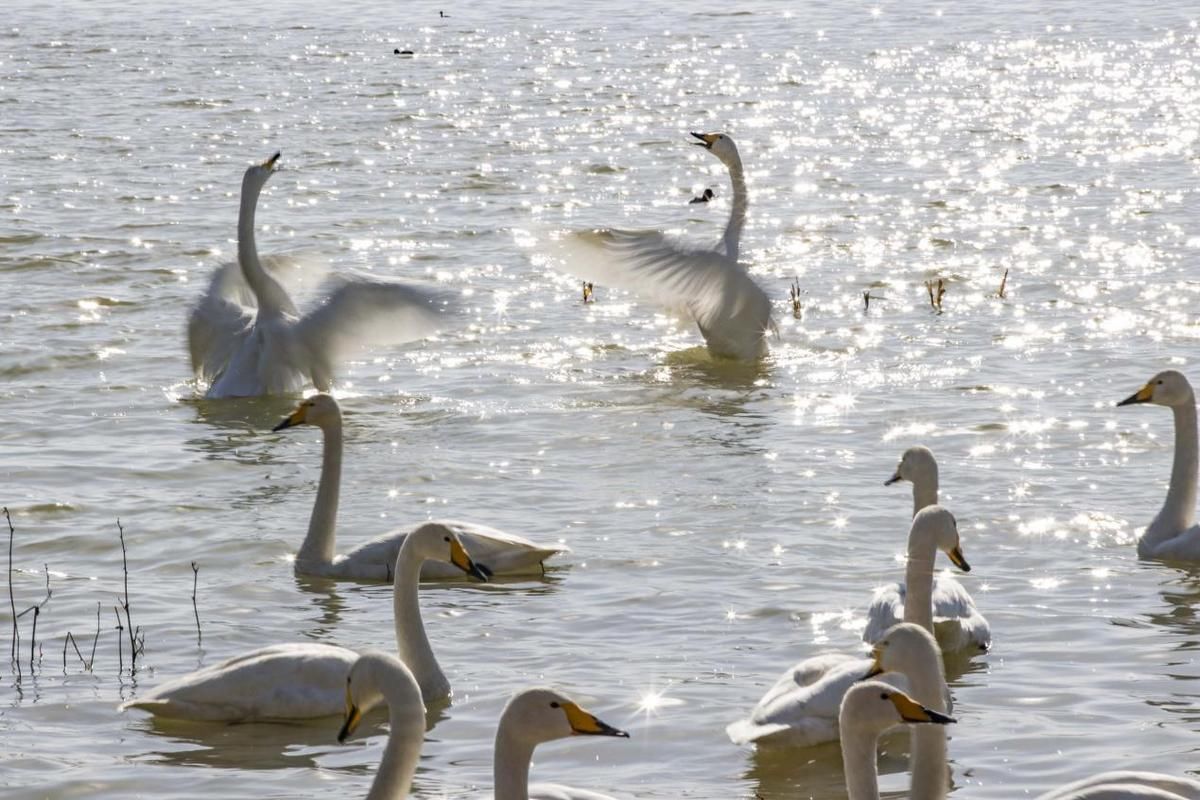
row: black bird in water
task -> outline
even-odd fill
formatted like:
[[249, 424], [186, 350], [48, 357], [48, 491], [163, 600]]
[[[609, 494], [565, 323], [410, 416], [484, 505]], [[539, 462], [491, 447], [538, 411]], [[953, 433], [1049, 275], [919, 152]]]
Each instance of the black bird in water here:
[[692, 198], [689, 202], [689, 204], [707, 203], [716, 196], [714, 192], [711, 188], [706, 188], [702, 194]]

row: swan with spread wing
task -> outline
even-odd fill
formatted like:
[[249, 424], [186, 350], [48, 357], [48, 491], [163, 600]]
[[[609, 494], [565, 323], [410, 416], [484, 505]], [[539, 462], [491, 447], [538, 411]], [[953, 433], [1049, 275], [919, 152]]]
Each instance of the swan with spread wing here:
[[747, 215], [748, 198], [741, 159], [733, 139], [724, 133], [692, 133], [699, 141], [693, 142], [711, 152], [729, 169], [733, 197], [730, 217], [721, 241], [712, 249], [685, 245], [657, 231], [594, 230], [569, 235], [561, 240], [560, 255], [565, 269], [584, 278], [628, 289], [697, 324], [711, 355], [752, 361], [767, 354], [766, 335], [774, 328], [769, 297], [738, 262], [740, 239]]
[[360, 277], [335, 279], [316, 306], [302, 315], [272, 270], [273, 260], [260, 261], [255, 242], [254, 225], [258, 198], [269, 177], [277, 170], [280, 154], [276, 153], [264, 162], [247, 168], [243, 179], [238, 225], [238, 263], [224, 265], [216, 271], [204, 295], [191, 311], [188, 324], [188, 341], [193, 370], [198, 381], [208, 384], [207, 398], [221, 398], [293, 393], [303, 390], [311, 382], [318, 390], [329, 391], [335, 368], [364, 344], [397, 344], [430, 335], [438, 327], [441, 316], [435, 309], [433, 297], [418, 289], [395, 282]]

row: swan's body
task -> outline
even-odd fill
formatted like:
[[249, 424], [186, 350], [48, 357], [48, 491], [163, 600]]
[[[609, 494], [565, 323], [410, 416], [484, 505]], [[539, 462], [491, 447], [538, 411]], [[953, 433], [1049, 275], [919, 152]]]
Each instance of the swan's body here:
[[557, 784], [535, 784], [530, 786], [528, 782], [530, 764], [535, 747], [542, 743], [575, 735], [602, 735], [628, 738], [628, 734], [604, 723], [560, 693], [550, 689], [535, 688], [523, 691], [510, 700], [501, 715], [495, 741], [494, 772], [495, 800], [614, 800], [607, 795]]
[[574, 274], [631, 290], [696, 323], [712, 355], [747, 360], [757, 359], [766, 354], [766, 334], [773, 328], [770, 299], [738, 262], [741, 231], [745, 223], [748, 199], [741, 160], [733, 140], [723, 133], [692, 134], [729, 168], [733, 197], [731, 214], [723, 238], [716, 247], [708, 249], [686, 246], [656, 231], [603, 230], [576, 234], [566, 240], [565, 267]]
[[198, 380], [209, 383], [207, 398], [224, 398], [300, 392], [310, 382], [324, 392], [331, 388], [334, 367], [361, 345], [371, 343], [398, 343], [423, 337], [434, 331], [439, 317], [425, 292], [397, 283], [367, 279], [343, 280], [333, 287], [316, 307], [302, 315], [278, 280], [260, 262], [254, 238], [254, 221], [258, 197], [279, 160], [278, 152], [264, 163], [248, 168], [243, 178], [238, 226], [238, 264], [220, 267], [189, 317], [188, 338], [193, 370]]
[[342, 681], [345, 716], [337, 741], [344, 742], [356, 729], [363, 715], [380, 702], [387, 703], [389, 718], [389, 734], [380, 764], [366, 800], [405, 800], [417, 767], [425, 733], [425, 708], [417, 681], [404, 663], [392, 655], [380, 653], [364, 653], [354, 663]]
[[[347, 648], [313, 643], [288, 643], [254, 650], [170, 681], [125, 704], [120, 708], [139, 708], [164, 717], [209, 721], [243, 722], [316, 718], [342, 713], [347, 673], [360, 654]], [[455, 564], [460, 571], [485, 578], [455, 535], [431, 529], [421, 529], [408, 538], [396, 561], [394, 595], [395, 633], [400, 657], [415, 675], [426, 703], [448, 696], [451, 688], [433, 653], [421, 619], [418, 594], [421, 563], [427, 559], [440, 559]]]
[[1113, 771], [1072, 783], [1040, 796], [1037, 800], [1200, 800], [1200, 782], [1194, 780], [1156, 773], [1129, 771]]
[[[944, 736], [940, 726], [956, 721], [950, 717], [923, 706], [913, 698], [887, 684], [876, 681], [869, 681], [855, 685], [846, 694], [840, 708], [840, 739], [849, 800], [879, 800], [877, 757], [878, 738], [885, 732], [896, 725], [906, 723], [922, 723], [921, 728], [931, 723], [937, 726], [935, 733]], [[918, 794], [915, 787], [911, 797], [925, 800], [926, 796]], [[945, 761], [943, 756], [941, 767], [944, 773]]]
[[[920, 623], [934, 633], [943, 652], [986, 651], [991, 645], [991, 626], [977, 608], [972, 597], [959, 581], [948, 575], [934, 576], [929, 600], [933, 618], [927, 621], [923, 612], [926, 606], [924, 598], [919, 598], [910, 610], [907, 596], [912, 574], [932, 573], [934, 550], [926, 547], [914, 551], [910, 540], [905, 582], [889, 584], [877, 589], [867, 613], [868, 623], [863, 635], [864, 641], [873, 642], [900, 620]], [[938, 468], [932, 452], [923, 446], [914, 446], [905, 451], [894, 475], [885, 485], [908, 479], [913, 485], [913, 515], [938, 502]]]
[[[343, 453], [343, 425], [340, 407], [332, 396], [319, 394], [305, 399], [292, 414], [275, 427], [275, 431], [309, 423], [320, 428], [323, 434], [322, 472], [308, 530], [294, 562], [295, 573], [329, 578], [390, 581], [403, 543], [414, 531], [433, 527], [445, 532], [454, 531], [474, 560], [492, 574], [541, 573], [543, 560], [569, 549], [561, 545], [544, 545], [479, 524], [453, 521], [431, 521], [419, 524], [408, 530], [386, 532], [343, 555], [335, 555], [337, 514]], [[456, 578], [462, 573], [451, 564], [430, 559], [421, 569], [421, 579]]]
[[[872, 671], [872, 660], [850, 655], [833, 653], [819, 655], [802, 661], [782, 676], [753, 709], [748, 718], [730, 724], [725, 730], [734, 743], [779, 744], [802, 747], [835, 740], [838, 736], [838, 710], [848, 688]], [[944, 549], [961, 566], [967, 566], [959, 545], [953, 515], [940, 507], [935, 507], [920, 514], [914, 519], [910, 536], [910, 551], [914, 546]], [[888, 674], [888, 680], [904, 690], [912, 688], [913, 675], [926, 670], [925, 659], [915, 658], [895, 674]], [[921, 598], [928, 604], [932, 574], [931, 569], [909, 575]]]
[[1174, 415], [1175, 442], [1173, 464], [1167, 496], [1161, 509], [1138, 541], [1138, 557], [1177, 560], [1200, 560], [1200, 525], [1195, 524], [1198, 469], [1197, 414], [1194, 392], [1185, 376], [1173, 369], [1160, 373], [1135, 394], [1120, 402], [1120, 406], [1144, 403], [1151, 403], [1171, 408]]

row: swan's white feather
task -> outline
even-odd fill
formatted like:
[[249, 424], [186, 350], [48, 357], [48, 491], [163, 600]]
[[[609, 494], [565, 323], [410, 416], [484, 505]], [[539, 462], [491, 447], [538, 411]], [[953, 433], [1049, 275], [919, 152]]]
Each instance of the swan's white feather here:
[[[988, 650], [991, 643], [990, 625], [977, 608], [971, 596], [959, 581], [948, 575], [934, 576], [932, 595], [934, 634], [943, 653], [957, 652], [965, 649]], [[873, 644], [881, 639], [890, 628], [903, 620], [906, 591], [903, 583], [892, 583], [877, 589], [867, 612], [868, 622], [863, 634], [863, 641]]]
[[1112, 771], [1071, 783], [1040, 796], [1037, 800], [1200, 800], [1200, 782], [1190, 779], [1155, 773], [1132, 771]]
[[540, 783], [529, 786], [529, 800], [615, 800], [611, 796], [583, 789], [548, 783]]

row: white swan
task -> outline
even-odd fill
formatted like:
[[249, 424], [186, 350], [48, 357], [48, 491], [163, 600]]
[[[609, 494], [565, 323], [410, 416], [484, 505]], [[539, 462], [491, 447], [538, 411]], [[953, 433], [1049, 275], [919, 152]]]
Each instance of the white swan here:
[[[838, 708], [848, 687], [865, 676], [872, 668], [871, 660], [851, 655], [834, 653], [819, 655], [805, 660], [783, 674], [752, 710], [748, 718], [730, 724], [725, 730], [734, 744], [784, 744], [792, 746], [808, 746], [837, 739]], [[914, 614], [922, 600], [926, 603], [925, 618], [932, 616], [928, 606], [932, 581], [932, 551], [937, 545], [955, 553], [956, 564], [967, 565], [959, 547], [953, 516], [945, 509], [936, 506], [922, 512], [913, 520], [910, 536], [910, 550], [929, 548], [929, 567], [923, 571], [910, 570], [910, 582], [914, 588], [912, 605]], [[896, 670], [909, 678], [925, 668], [925, 660], [914, 653], [910, 660]], [[896, 658], [907, 656], [908, 651], [896, 648]]]
[[[347, 648], [313, 643], [288, 643], [254, 650], [170, 681], [119, 707], [123, 710], [135, 707], [163, 717], [209, 721], [241, 722], [314, 718], [339, 714], [342, 710], [347, 673], [360, 654]], [[422, 527], [408, 537], [397, 558], [394, 597], [395, 634], [400, 657], [415, 675], [426, 703], [448, 696], [451, 687], [434, 656], [421, 619], [418, 592], [421, 563], [427, 559], [444, 560], [477, 577], [486, 579], [454, 533]]]
[[1037, 800], [1200, 800], [1200, 782], [1158, 773], [1131, 771], [1114, 771], [1101, 774], [1066, 785], [1040, 796]]
[[[317, 394], [302, 401], [293, 413], [275, 427], [275, 431], [306, 424], [319, 427], [323, 435], [322, 471], [307, 533], [295, 559], [295, 573], [334, 578], [390, 581], [397, 556], [410, 530], [397, 530], [380, 535], [346, 554], [335, 556], [336, 518], [338, 507], [343, 450], [343, 423], [339, 405], [331, 395]], [[418, 525], [416, 529], [435, 528], [442, 531], [454, 531], [480, 568], [492, 574], [542, 573], [542, 561], [556, 554], [570, 551], [566, 546], [540, 544], [479, 524], [448, 521], [430, 521]], [[453, 578], [462, 574], [454, 566], [441, 561], [429, 560], [421, 569], [421, 579]]]
[[187, 328], [192, 367], [198, 380], [210, 383], [206, 397], [219, 398], [298, 392], [310, 381], [319, 389], [327, 392], [332, 384], [334, 368], [360, 346], [369, 343], [401, 343], [431, 334], [437, 326], [440, 315], [433, 310], [431, 298], [420, 290], [393, 282], [361, 278], [339, 281], [315, 308], [301, 315], [283, 287], [260, 263], [254, 236], [254, 219], [259, 194], [278, 164], [279, 152], [261, 164], [249, 167], [243, 178], [238, 226], [238, 263], [217, 269], [204, 296], [192, 310]]
[[1120, 406], [1148, 403], [1166, 406], [1173, 410], [1175, 437], [1173, 464], [1167, 496], [1160, 511], [1147, 527], [1137, 544], [1139, 557], [1184, 560], [1200, 560], [1200, 526], [1195, 524], [1198, 469], [1197, 416], [1194, 392], [1186, 377], [1178, 371], [1168, 370], [1159, 373], [1134, 394], [1116, 405]]
[[[952, 718], [923, 706], [905, 693], [888, 684], [876, 681], [867, 681], [854, 686], [847, 691], [840, 707], [840, 737], [844, 770], [849, 800], [879, 800], [877, 757], [878, 738], [885, 732], [901, 723], [931, 723], [940, 726], [956, 721]], [[925, 796], [913, 790], [911, 797], [925, 800]], [[942, 768], [944, 774], [946, 766], [943, 757]]]
[[724, 133], [691, 134], [729, 168], [733, 197], [731, 214], [721, 242], [714, 249], [686, 246], [655, 231], [604, 230], [578, 233], [563, 240], [562, 256], [567, 270], [589, 280], [596, 280], [633, 291], [696, 323], [712, 355], [747, 360], [757, 359], [766, 354], [766, 334], [773, 328], [770, 299], [738, 262], [740, 236], [746, 220], [748, 201], [741, 160], [734, 140]]
[[[948, 530], [942, 530], [943, 542], [909, 539], [905, 582], [889, 584], [877, 589], [867, 613], [868, 623], [863, 634], [864, 641], [873, 642], [899, 620], [919, 623], [934, 633], [944, 653], [987, 651], [991, 645], [991, 626], [977, 608], [969, 592], [953, 576], [932, 574], [937, 547], [942, 547], [955, 565], [966, 573], [970, 568], [958, 549], [956, 525], [951, 515], [948, 520], [953, 527], [953, 534]], [[905, 451], [894, 475], [885, 486], [904, 479], [913, 482], [914, 518], [924, 509], [937, 503], [938, 473], [936, 461], [928, 448], [916, 446]], [[929, 595], [918, 597], [915, 603], [906, 602], [909, 585], [923, 592], [928, 583]]]
[[559, 692], [545, 688], [534, 688], [521, 691], [509, 701], [501, 715], [496, 734], [494, 758], [494, 800], [614, 800], [609, 796], [586, 790], [555, 784], [540, 783], [530, 786], [528, 782], [530, 765], [534, 750], [538, 744], [575, 735], [596, 735], [628, 738], [628, 734], [601, 721]]
[[381, 701], [387, 704], [389, 716], [389, 733], [380, 764], [366, 800], [404, 800], [407, 796], [417, 767], [424, 738], [426, 716], [420, 688], [408, 667], [393, 655], [375, 652], [365, 652], [354, 662], [344, 680], [345, 717], [337, 738], [343, 743], [356, 729], [363, 716]]

